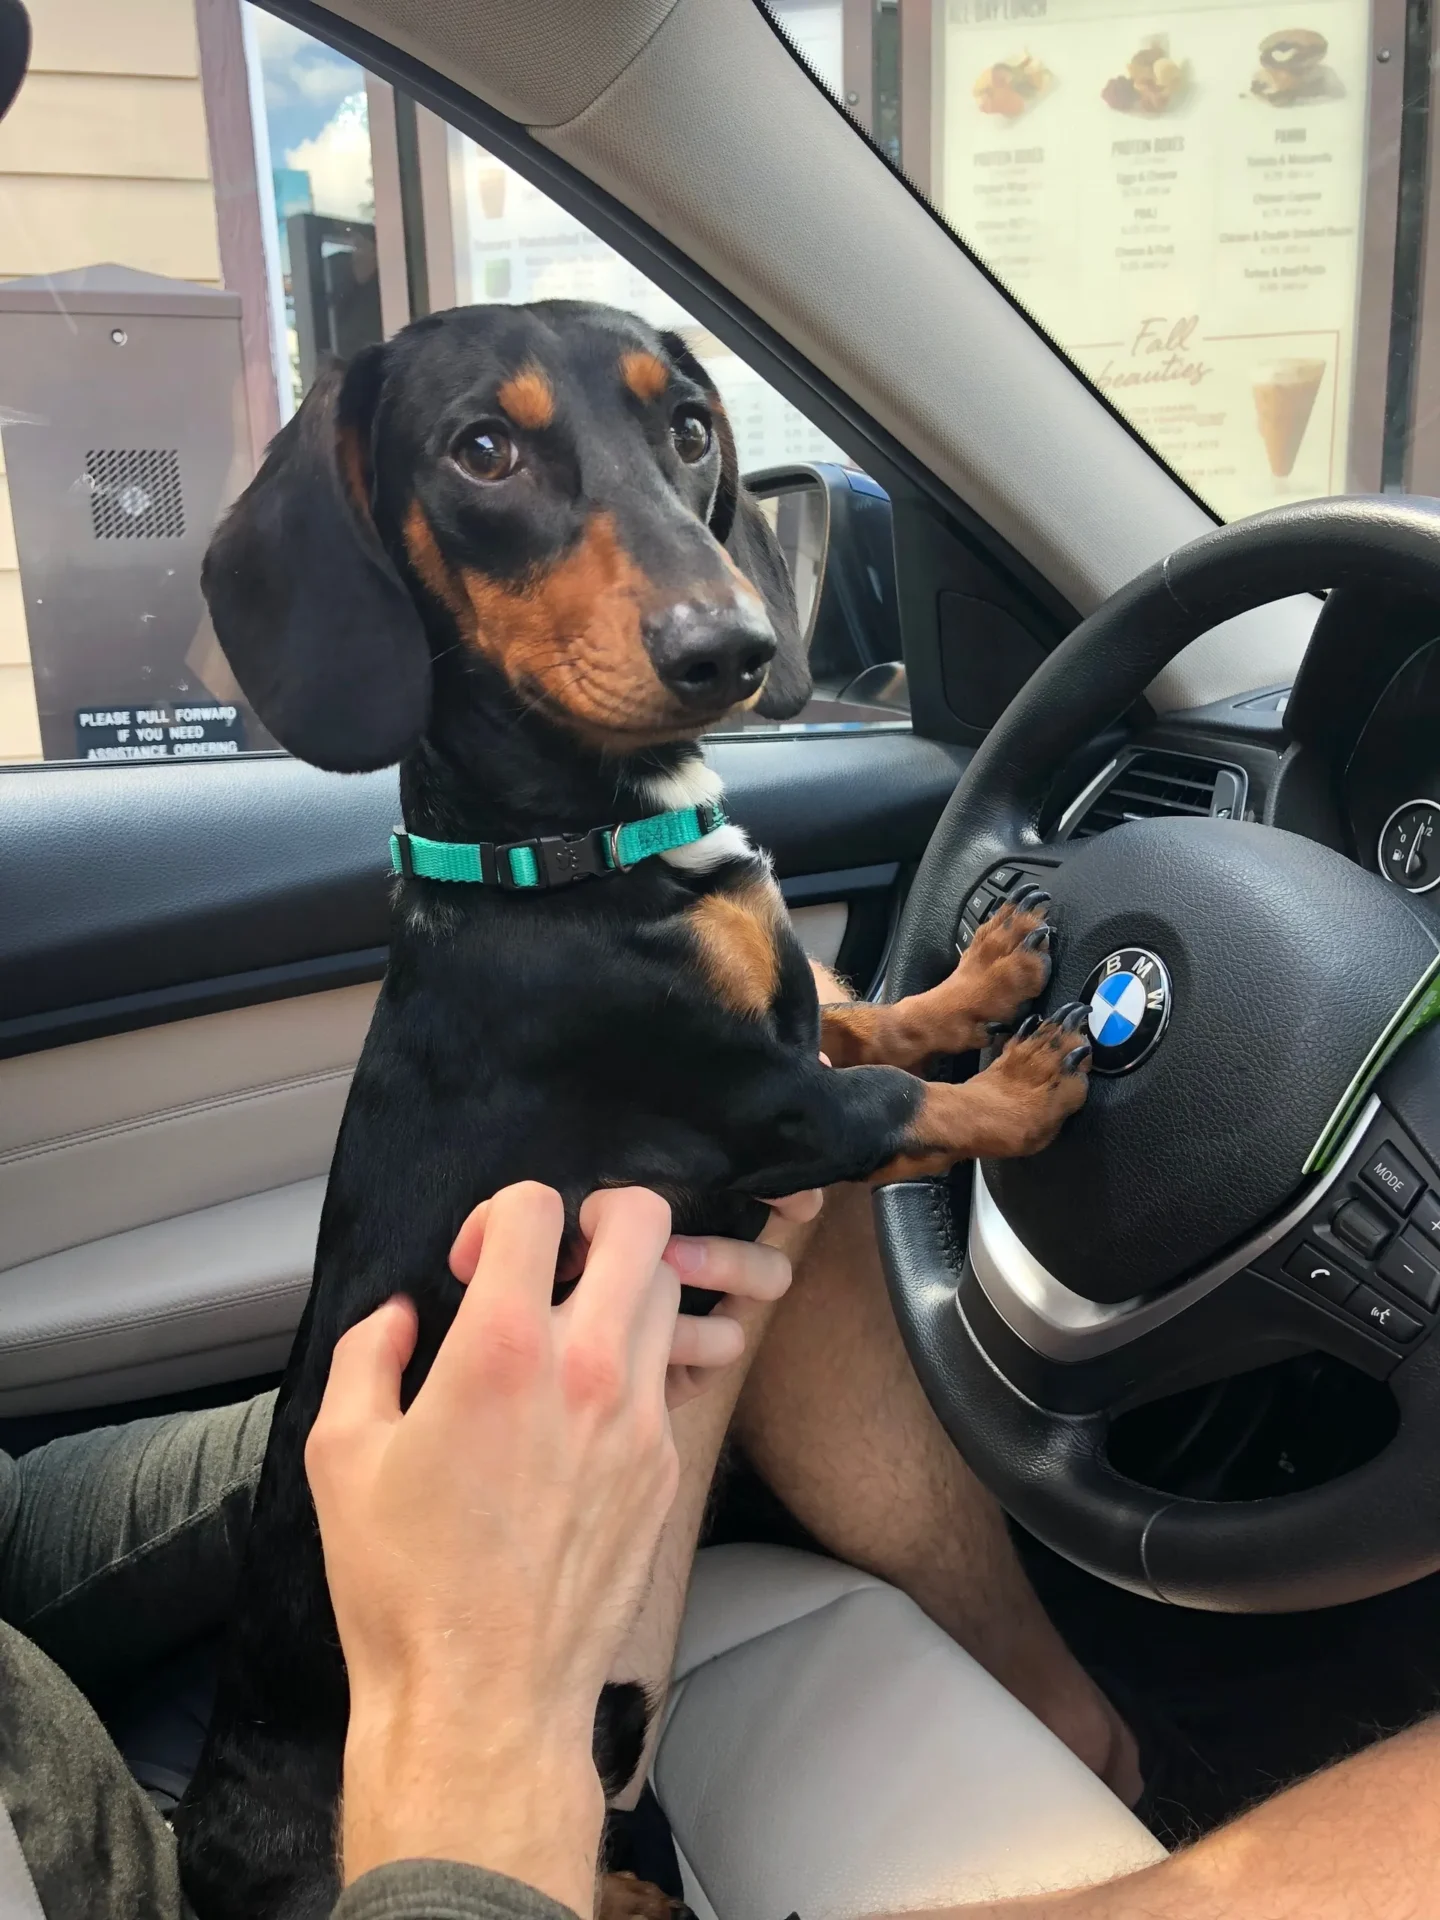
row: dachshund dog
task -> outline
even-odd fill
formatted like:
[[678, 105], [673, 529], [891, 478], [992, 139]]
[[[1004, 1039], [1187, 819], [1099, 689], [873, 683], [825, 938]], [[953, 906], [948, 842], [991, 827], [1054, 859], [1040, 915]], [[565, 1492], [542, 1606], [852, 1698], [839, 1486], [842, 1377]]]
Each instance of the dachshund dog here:
[[[400, 764], [404, 827], [396, 832], [391, 957], [341, 1126], [319, 1232], [314, 1282], [275, 1410], [215, 1712], [197, 1773], [176, 1817], [184, 1882], [200, 1920], [311, 1920], [336, 1898], [335, 1833], [348, 1694], [302, 1457], [339, 1335], [399, 1290], [414, 1298], [421, 1330], [405, 1393], [418, 1388], [460, 1300], [446, 1257], [462, 1220], [481, 1199], [524, 1177], [558, 1188], [570, 1219], [597, 1186], [644, 1184], [669, 1198], [678, 1232], [756, 1235], [769, 1197], [841, 1181], [888, 1181], [1042, 1149], [1086, 1096], [1084, 1009], [1024, 1024], [987, 1068], [961, 1085], [919, 1078], [930, 1059], [983, 1046], [1046, 986], [1050, 968], [1044, 895], [1034, 890], [1000, 906], [944, 982], [899, 1004], [824, 1007], [765, 857], [728, 821], [696, 738], [736, 712], [792, 717], [809, 697], [808, 671], [786, 564], [762, 513], [740, 486], [733, 437], [717, 390], [681, 339], [603, 306], [557, 301], [437, 313], [322, 375], [213, 539], [203, 577], [216, 632], [247, 696], [281, 744], [316, 767], [343, 772]], [[597, 1723], [597, 1766], [613, 1791], [637, 1766], [647, 1707], [636, 1686], [607, 1688]]]

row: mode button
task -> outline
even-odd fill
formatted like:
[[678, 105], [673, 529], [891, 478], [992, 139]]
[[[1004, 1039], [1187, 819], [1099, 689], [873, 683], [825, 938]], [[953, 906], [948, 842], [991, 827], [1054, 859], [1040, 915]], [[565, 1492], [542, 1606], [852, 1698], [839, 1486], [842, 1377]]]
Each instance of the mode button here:
[[1411, 1165], [1397, 1152], [1392, 1143], [1387, 1141], [1372, 1156], [1360, 1175], [1365, 1183], [1401, 1212], [1408, 1212], [1423, 1189], [1424, 1182]]

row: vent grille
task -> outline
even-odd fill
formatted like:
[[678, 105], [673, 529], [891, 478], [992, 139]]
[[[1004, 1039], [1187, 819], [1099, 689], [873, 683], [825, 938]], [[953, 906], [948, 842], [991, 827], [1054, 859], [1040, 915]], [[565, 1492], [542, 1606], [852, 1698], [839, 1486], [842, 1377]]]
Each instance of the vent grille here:
[[110, 449], [86, 452], [84, 484], [89, 491], [93, 531], [96, 539], [179, 538], [185, 534], [185, 519], [178, 458], [175, 450]]
[[1071, 839], [1089, 838], [1127, 822], [1165, 817], [1242, 817], [1246, 792], [1245, 776], [1240, 770], [1194, 756], [1147, 750], [1128, 759], [1091, 803], [1072, 830]]

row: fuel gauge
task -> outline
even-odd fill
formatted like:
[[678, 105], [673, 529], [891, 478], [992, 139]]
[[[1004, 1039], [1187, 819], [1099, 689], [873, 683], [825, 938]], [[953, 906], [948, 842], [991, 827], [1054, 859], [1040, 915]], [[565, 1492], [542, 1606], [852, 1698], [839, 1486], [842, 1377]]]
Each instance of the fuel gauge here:
[[1423, 797], [1403, 803], [1390, 817], [1381, 832], [1378, 851], [1379, 870], [1383, 876], [1413, 893], [1424, 893], [1440, 884], [1440, 803]]

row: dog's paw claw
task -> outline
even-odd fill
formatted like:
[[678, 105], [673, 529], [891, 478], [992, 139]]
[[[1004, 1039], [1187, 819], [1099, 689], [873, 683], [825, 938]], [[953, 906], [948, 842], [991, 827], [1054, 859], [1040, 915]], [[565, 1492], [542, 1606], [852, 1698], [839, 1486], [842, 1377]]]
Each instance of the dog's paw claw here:
[[1018, 912], [1033, 913], [1050, 903], [1052, 896], [1046, 891], [1027, 881], [1021, 881], [1007, 897], [1007, 903]]
[[1089, 1062], [1092, 1050], [1089, 1042], [1086, 1041], [1066, 1054], [1062, 1063], [1061, 1072], [1071, 1076], [1081, 1071]]
[[1028, 951], [1048, 951], [1053, 931], [1052, 927], [1047, 923], [1028, 934], [1021, 943], [1022, 949]]

